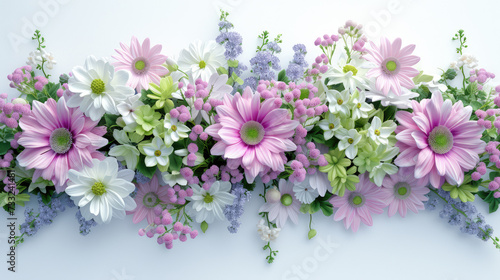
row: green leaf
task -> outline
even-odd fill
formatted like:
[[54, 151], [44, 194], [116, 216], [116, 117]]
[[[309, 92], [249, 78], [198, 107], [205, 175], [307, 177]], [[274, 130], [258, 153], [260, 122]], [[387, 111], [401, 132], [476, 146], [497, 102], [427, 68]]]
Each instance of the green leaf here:
[[492, 182], [495, 178], [496, 177], [500, 177], [500, 172], [491, 172], [490, 174], [489, 172], [489, 177]]
[[0, 155], [5, 155], [7, 152], [11, 147], [10, 143], [8, 142], [0, 142]]
[[234, 81], [240, 85], [242, 85], [244, 82], [234, 71], [231, 76], [231, 77]]
[[182, 164], [182, 157], [178, 156], [173, 153], [172, 152], [169, 156], [170, 165], [170, 169], [173, 171], [180, 171]]
[[208, 223], [205, 221], [203, 221], [200, 226], [201, 229], [204, 234], [208, 228]]
[[442, 78], [448, 80], [452, 80], [457, 76], [457, 72], [453, 69], [449, 69], [444, 73], [442, 74]]
[[222, 74], [228, 74], [228, 70], [225, 68], [221, 66], [222, 67], [217, 68], [217, 72], [221, 75]]
[[320, 202], [316, 200], [314, 201], [310, 204], [310, 214], [312, 214], [318, 212], [321, 208]]
[[473, 111], [475, 111], [479, 109], [480, 107], [481, 109], [482, 104], [480, 102], [476, 101], [472, 101], [470, 104], [473, 109]]
[[301, 213], [306, 214], [310, 212], [310, 204], [302, 204], [299, 210]]
[[309, 89], [303, 89], [299, 90], [301, 91], [300, 99], [304, 99], [309, 98], [309, 93], [310, 93]]
[[137, 166], [137, 170], [142, 174], [147, 177], [151, 179], [156, 171], [156, 166], [154, 167], [149, 167], [145, 166], [145, 156], [141, 154]]
[[278, 81], [284, 82], [286, 83], [290, 82], [290, 81], [286, 75], [286, 70], [284, 69], [280, 71], [278, 75]]
[[420, 74], [413, 78], [414, 83], [417, 84], [422, 83], [429, 82], [433, 80], [433, 76], [423, 74], [423, 71], [420, 71]]
[[49, 205], [50, 201], [51, 203], [52, 195], [48, 193], [47, 193], [41, 193], [42, 202], [46, 205]]
[[320, 203], [320, 206], [322, 211], [325, 216], [331, 216], [333, 213], [333, 205], [330, 203], [326, 201], [324, 201]]
[[489, 213], [493, 213], [493, 212], [497, 211], [500, 203], [499, 199], [494, 199], [490, 202], [489, 207]]
[[239, 63], [238, 60], [228, 60], [227, 63], [228, 63], [228, 67], [230, 67], [234, 68], [238, 67]]
[[492, 213], [498, 210], [500, 203], [500, 198], [495, 198], [494, 195], [495, 192], [491, 191], [480, 191], [476, 194], [478, 194], [478, 196], [486, 202], [489, 203], [489, 213]]
[[116, 125], [116, 121], [118, 117], [118, 115], [105, 114], [104, 116], [106, 127], [107, 127], [109, 131], [112, 125]]

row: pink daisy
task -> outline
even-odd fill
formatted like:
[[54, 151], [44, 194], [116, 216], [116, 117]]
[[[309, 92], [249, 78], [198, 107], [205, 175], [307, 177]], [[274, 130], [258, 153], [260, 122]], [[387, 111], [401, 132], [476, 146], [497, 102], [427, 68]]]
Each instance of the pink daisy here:
[[393, 216], [398, 210], [401, 217], [405, 217], [408, 209], [417, 214], [419, 210], [424, 210], [425, 208], [423, 201], [427, 201], [429, 199], [425, 195], [430, 191], [428, 187], [428, 178], [418, 179], [414, 178], [414, 168], [409, 168], [400, 168], [398, 173], [388, 176], [384, 180], [382, 190], [386, 197], [385, 203], [389, 205], [388, 212], [389, 217]]
[[127, 215], [134, 214], [133, 219], [133, 223], [138, 223], [146, 217], [149, 224], [153, 223], [155, 217], [154, 208], [161, 203], [164, 204], [168, 203], [168, 196], [167, 192], [168, 188], [159, 185], [158, 179], [156, 175], [147, 183], [142, 183], [137, 186], [138, 190], [136, 195], [134, 199], [137, 205], [137, 207], [132, 211], [127, 211]]
[[18, 141], [18, 143], [26, 148], [19, 154], [18, 159], [20, 165], [29, 169], [35, 169], [33, 180], [41, 176], [45, 179], [53, 181], [57, 192], [62, 192], [66, 187], [69, 169], [80, 170], [85, 166], [92, 166], [92, 158], [104, 160], [105, 156], [96, 150], [108, 144], [108, 140], [102, 137], [106, 132], [106, 126], [96, 127], [99, 121], [93, 121], [87, 117], [77, 108], [68, 108], [64, 97], [57, 102], [53, 99], [48, 99], [44, 104], [34, 100], [31, 115], [24, 115], [20, 120], [20, 126], [23, 131]]
[[346, 190], [344, 196], [335, 196], [330, 199], [330, 203], [336, 208], [338, 208], [334, 216], [334, 220], [337, 221], [344, 220], [344, 225], [346, 229], [352, 228], [353, 232], [357, 231], [361, 222], [369, 226], [373, 225], [371, 214], [381, 214], [386, 206], [384, 202], [384, 194], [381, 189], [368, 179], [368, 173], [364, 173], [359, 176], [360, 182], [356, 184], [356, 190], [352, 191]]
[[290, 182], [280, 178], [279, 187], [280, 199], [274, 200], [276, 201], [269, 200], [259, 209], [259, 213], [262, 212], [268, 212], [270, 222], [271, 221], [275, 221], [278, 228], [282, 228], [285, 224], [288, 218], [294, 223], [297, 224], [298, 222], [298, 216], [301, 205], [300, 201], [296, 199], [294, 195], [293, 188], [294, 184]]
[[125, 70], [131, 73], [131, 77], [128, 81], [127, 85], [136, 89], [139, 93], [143, 89], [149, 89], [149, 83], [160, 84], [160, 77], [168, 74], [169, 72], [162, 64], [166, 63], [167, 56], [160, 54], [162, 47], [160, 44], [156, 45], [151, 48], [150, 45], [150, 39], [146, 38], [141, 45], [136, 37], [132, 37], [130, 47], [120, 42], [121, 49], [114, 49], [120, 56], [111, 56], [118, 61], [113, 64], [117, 70]]
[[415, 45], [409, 45], [401, 49], [402, 40], [399, 38], [395, 39], [392, 44], [387, 38], [381, 38], [380, 48], [372, 42], [370, 42], [372, 49], [366, 49], [367, 53], [362, 57], [365, 59], [377, 65], [366, 73], [368, 77], [376, 77], [376, 88], [380, 91], [387, 95], [390, 89], [398, 95], [400, 95], [402, 91], [401, 86], [410, 89], [414, 88], [414, 83], [411, 78], [418, 75], [419, 71], [412, 67], [410, 67], [419, 62], [420, 58], [410, 54], [415, 50]]
[[254, 94], [248, 86], [241, 96], [239, 92], [233, 96], [229, 94], [225, 95], [222, 105], [215, 107], [219, 117], [216, 124], [209, 126], [205, 131], [217, 141], [211, 150], [211, 155], [221, 155], [226, 158], [231, 169], [235, 169], [241, 165], [245, 171], [247, 181], [251, 183], [259, 173], [265, 171], [267, 167], [275, 171], [284, 171], [284, 163], [286, 163], [285, 151], [295, 151], [296, 146], [290, 138], [294, 135], [298, 122], [290, 119], [289, 111], [285, 109], [280, 109], [280, 103], [271, 98], [264, 100], [261, 104], [261, 97], [258, 91]]
[[420, 179], [429, 174], [430, 183], [436, 188], [438, 188], [443, 184], [445, 179], [451, 184], [461, 184], [464, 179], [464, 172], [473, 169], [479, 161], [479, 155], [485, 151], [486, 143], [480, 139], [485, 128], [470, 120], [472, 110], [470, 106], [464, 107], [461, 100], [454, 104], [449, 100], [444, 101], [441, 92], [434, 92], [431, 99], [425, 99], [420, 102], [412, 101], [413, 113], [402, 111], [396, 112], [396, 118], [400, 125], [396, 130], [396, 137], [398, 141], [395, 146], [400, 148], [400, 153], [395, 160], [396, 164], [401, 167], [415, 166], [415, 178]]

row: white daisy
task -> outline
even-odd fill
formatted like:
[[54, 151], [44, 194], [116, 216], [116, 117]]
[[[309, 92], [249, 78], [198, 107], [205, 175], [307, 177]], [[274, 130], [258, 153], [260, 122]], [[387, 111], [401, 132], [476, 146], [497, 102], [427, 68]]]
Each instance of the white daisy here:
[[361, 140], [362, 136], [360, 135], [356, 129], [351, 129], [349, 130], [342, 128], [337, 132], [336, 137], [341, 141], [337, 144], [340, 151], [346, 150], [345, 151], [346, 156], [350, 159], [352, 159], [357, 155], [358, 149], [357, 145]]
[[362, 92], [357, 91], [353, 94], [352, 107], [352, 118], [355, 120], [362, 118], [368, 118], [368, 112], [369, 112], [373, 109], [373, 105], [371, 104], [365, 103], [366, 99], [364, 91]]
[[349, 116], [350, 115], [350, 111], [348, 103], [350, 99], [349, 91], [345, 90], [341, 92], [334, 90], [328, 90], [326, 94], [326, 97], [329, 103], [329, 109], [331, 113], [335, 114], [339, 114], [339, 113], [345, 116]]
[[301, 182], [295, 182], [293, 189], [295, 196], [301, 203], [309, 204], [313, 202], [319, 195], [319, 194], [318, 190], [313, 188], [309, 183], [309, 180], [305, 180]]
[[225, 206], [233, 204], [235, 197], [234, 195], [230, 193], [231, 187], [231, 183], [227, 182], [215, 181], [208, 191], [195, 184], [190, 186], [193, 191], [193, 196], [185, 198], [191, 202], [185, 207], [189, 214], [194, 217], [197, 223], [201, 223], [204, 221], [211, 224], [215, 219], [224, 220], [224, 213], [223, 213]]
[[165, 142], [170, 145], [174, 142], [180, 141], [179, 140], [179, 139], [188, 137], [188, 133], [190, 130], [186, 125], [180, 122], [179, 122], [177, 118], [172, 118], [171, 119], [170, 114], [166, 114], [164, 121], [164, 126], [167, 130], [165, 133]]
[[415, 98], [419, 96], [419, 94], [403, 87], [400, 95], [395, 94], [394, 92], [390, 90], [387, 95], [380, 91], [378, 91], [373, 82], [373, 84], [368, 91], [364, 91], [367, 98], [371, 99], [372, 102], [381, 101], [381, 104], [386, 107], [391, 106], [395, 106], [399, 109], [407, 109], [412, 107], [411, 99]]
[[129, 78], [129, 73], [123, 70], [115, 71], [113, 66], [108, 62], [102, 59], [97, 60], [94, 56], [89, 56], [86, 61], [84, 67], [78, 66], [72, 69], [73, 76], [68, 81], [69, 90], [75, 94], [70, 97], [67, 102], [67, 107], [78, 108], [94, 121], [98, 121], [105, 113], [118, 114], [117, 105], [118, 104], [134, 94], [134, 90], [126, 85]]
[[173, 147], [167, 147], [164, 142], [159, 136], [155, 136], [151, 143], [145, 144], [139, 146], [145, 154], [145, 165], [148, 167], [152, 167], [157, 165], [164, 166], [169, 166], [169, 156], [173, 151]]
[[127, 132], [120, 130], [113, 130], [113, 138], [117, 140], [117, 142], [121, 144], [113, 147], [109, 150], [109, 155], [116, 157], [118, 161], [125, 161], [128, 169], [135, 170], [137, 165], [140, 153], [136, 147], [131, 141], [127, 135]]
[[178, 61], [179, 69], [187, 74], [194, 81], [200, 78], [205, 81], [208, 81], [212, 74], [216, 73], [218, 68], [221, 67], [227, 68], [227, 62], [224, 55], [225, 49], [214, 41], [202, 42], [200, 41], [190, 44], [189, 49], [185, 49], [181, 51]]
[[125, 212], [134, 210], [136, 206], [134, 199], [129, 196], [135, 189], [134, 184], [130, 182], [134, 179], [134, 172], [128, 169], [118, 170], [118, 164], [116, 158], [107, 158], [102, 161], [95, 159], [92, 160], [92, 167], [84, 167], [82, 171], [69, 170], [68, 179], [69, 177], [68, 186], [65, 191], [80, 209], [82, 216], [87, 220], [93, 219], [98, 223], [109, 223], [112, 217], [125, 218]]
[[135, 111], [141, 106], [145, 104], [140, 100], [141, 95], [140, 94], [136, 94], [131, 96], [127, 98], [122, 102], [117, 105], [117, 110], [120, 115], [121, 115], [123, 120], [124, 120], [125, 124], [129, 125], [133, 124], [137, 125], [136, 122], [137, 117]]
[[394, 122], [390, 120], [383, 123], [382, 122], [379, 117], [375, 116], [372, 120], [372, 122], [368, 130], [367, 134], [375, 143], [387, 145], [389, 136], [396, 130], [397, 126]]
[[341, 128], [342, 128], [340, 119], [336, 116], [332, 114], [328, 114], [328, 118], [321, 120], [318, 124], [321, 129], [324, 130], [324, 136], [325, 140], [329, 140], [330, 139], [335, 135], [335, 131], [336, 131]]

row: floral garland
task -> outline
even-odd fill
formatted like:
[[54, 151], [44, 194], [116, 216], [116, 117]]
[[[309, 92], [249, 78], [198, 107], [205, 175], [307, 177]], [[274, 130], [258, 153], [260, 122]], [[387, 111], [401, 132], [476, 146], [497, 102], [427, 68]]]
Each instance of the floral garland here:
[[[459, 58], [437, 79], [414, 68], [421, 58], [414, 54], [415, 45], [404, 45], [401, 39], [368, 41], [361, 26], [349, 20], [336, 34], [319, 37], [314, 43], [321, 52], [310, 65], [306, 60], [307, 49], [303, 44], [295, 44], [293, 58], [283, 70], [280, 65], [281, 35], [272, 40], [266, 31], [259, 36], [260, 43], [248, 66], [237, 60], [242, 51], [242, 37], [228, 20], [228, 12], [221, 11], [219, 34], [215, 41], [194, 43], [182, 51], [177, 61], [162, 54], [162, 47], [133, 37], [129, 45], [122, 43], [110, 60], [89, 56], [83, 64], [51, 83], [47, 73], [56, 63], [38, 30], [33, 38], [39, 46], [30, 55], [27, 63], [8, 76], [11, 87], [19, 91], [20, 97], [7, 101], [7, 94], [0, 95], [0, 156], [0, 176], [4, 184], [0, 204], [8, 212], [36, 196], [39, 211], [27, 207], [16, 246], [52, 222], [59, 212], [75, 207], [81, 235], [87, 235], [93, 227], [131, 214], [133, 223], [148, 222], [139, 232], [171, 250], [177, 240], [184, 242], [207, 230], [210, 223], [227, 220], [230, 233], [238, 232], [241, 216], [253, 190], [263, 199], [257, 230], [269, 254], [266, 258], [270, 264], [278, 253], [270, 247], [288, 221], [297, 223], [300, 216], [310, 217], [308, 239], [318, 234], [311, 226], [313, 214], [322, 213], [356, 232], [362, 224], [372, 226], [372, 215], [387, 212], [389, 217], [443, 206], [440, 216], [466, 233], [491, 241], [500, 249], [499, 240], [471, 203], [476, 196], [488, 203], [490, 212], [497, 211], [500, 200], [500, 141], [500, 86], [493, 88], [489, 83], [495, 75], [479, 68], [475, 57], [463, 53], [467, 40], [462, 29], [455, 36]], [[255, 189], [256, 182], [262, 182], [264, 187]]]

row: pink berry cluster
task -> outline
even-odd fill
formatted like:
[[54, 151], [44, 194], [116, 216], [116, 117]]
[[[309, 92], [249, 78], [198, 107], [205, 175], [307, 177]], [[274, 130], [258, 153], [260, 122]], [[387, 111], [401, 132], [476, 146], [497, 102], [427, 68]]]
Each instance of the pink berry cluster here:
[[311, 175], [315, 174], [317, 170], [316, 166], [324, 166], [328, 164], [319, 149], [318, 150], [313, 142], [308, 142], [304, 147], [299, 144], [295, 153], [295, 159], [291, 161], [290, 166], [293, 172], [288, 179], [292, 182], [301, 182], [305, 180], [307, 174]]
[[478, 90], [482, 90], [484, 84], [488, 82], [491, 79], [495, 78], [495, 74], [493, 73], [488, 72], [484, 69], [483, 68], [479, 69], [474, 69], [470, 71], [470, 76], [469, 78], [470, 82], [477, 82], [478, 84]]
[[325, 34], [322, 38], [320, 37], [317, 38], [314, 43], [316, 47], [317, 46], [328, 47], [332, 46], [339, 40], [339, 36], [334, 34], [332, 35]]
[[[500, 142], [494, 141], [490, 141], [486, 146], [486, 151], [489, 155], [489, 162], [494, 163], [497, 168], [500, 168], [500, 151], [498, 148]], [[472, 180], [476, 181], [480, 180], [481, 177], [487, 173], [487, 167], [484, 162], [480, 162], [476, 168], [476, 170], [471, 175]], [[496, 198], [500, 198], [500, 177], [496, 177], [490, 182], [488, 187], [491, 191], [495, 191], [494, 196]]]
[[358, 38], [359, 38], [363, 35], [363, 31], [362, 30], [363, 26], [362, 24], [358, 24], [355, 22], [351, 20], [347, 20], [343, 27], [339, 27], [338, 32], [339, 34], [343, 35], [347, 35], [351, 37]]
[[191, 239], [195, 239], [198, 234], [198, 230], [193, 230], [189, 225], [185, 225], [178, 221], [174, 223], [173, 217], [172, 216], [167, 209], [163, 209], [159, 205], [154, 208], [154, 213], [156, 216], [153, 224], [149, 225], [147, 228], [139, 229], [138, 235], [142, 236], [146, 235], [148, 238], [152, 238], [157, 234], [157, 244], [164, 244], [167, 249], [173, 249], [173, 241], [176, 240], [183, 242], [187, 241], [189, 235]]
[[186, 197], [189, 197], [193, 195], [193, 191], [189, 186], [186, 190], [182, 189], [179, 185], [175, 185], [172, 187], [168, 186], [167, 189], [167, 201], [173, 204], [184, 205], [186, 202]]
[[206, 141], [208, 139], [208, 135], [204, 130], [202, 126], [198, 124], [193, 127], [189, 135], [189, 137], [192, 141], [196, 141], [198, 138], [199, 137], [202, 141]]
[[7, 78], [10, 82], [10, 87], [13, 88], [19, 89], [20, 91], [25, 92], [26, 85], [32, 82], [32, 67], [28, 65], [15, 69], [13, 73], [8, 75]]
[[175, 108], [174, 108], [168, 113], [170, 113], [170, 117], [173, 118], [177, 119], [181, 122], [184, 123], [190, 120], [191, 119], [191, 115], [189, 110], [190, 109], [183, 105], [180, 106]]
[[323, 53], [315, 58], [315, 62], [312, 64], [312, 68], [307, 70], [307, 72], [305, 76], [305, 80], [308, 82], [313, 82], [317, 81], [321, 79], [321, 74], [325, 74], [328, 70], [329, 58]]
[[8, 127], [13, 129], [18, 127], [18, 122], [22, 115], [26, 114], [30, 114], [31, 110], [30, 105], [26, 103], [23, 99], [14, 99], [10, 102], [5, 102], [8, 96], [5, 92], [0, 95], [0, 123], [4, 124]]
[[476, 110], [475, 115], [479, 118], [477, 122], [479, 124], [478, 125], [482, 126], [487, 129], [491, 129], [493, 124], [497, 130], [497, 132], [500, 133], [500, 109], [489, 109], [486, 111], [480, 110]]

